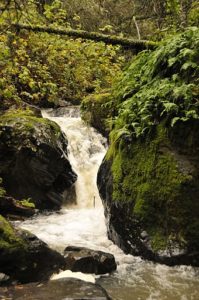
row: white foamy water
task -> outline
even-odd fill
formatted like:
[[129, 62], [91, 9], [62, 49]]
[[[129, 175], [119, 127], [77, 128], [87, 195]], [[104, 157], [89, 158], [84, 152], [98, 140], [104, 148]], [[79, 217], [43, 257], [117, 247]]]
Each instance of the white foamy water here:
[[101, 205], [101, 200], [100, 200], [96, 184], [96, 178], [98, 169], [101, 162], [104, 156], [106, 151], [105, 149], [106, 139], [104, 138], [92, 128], [88, 126], [83, 122], [78, 114], [78, 108], [73, 107], [72, 106], [70, 110], [68, 107], [67, 116], [57, 117], [52, 117], [53, 111], [51, 114], [46, 111], [43, 112], [43, 116], [47, 117], [51, 120], [55, 121], [62, 129], [62, 130], [66, 135], [69, 143], [68, 146], [68, 156], [74, 171], [78, 174], [78, 178], [76, 184], [76, 190], [78, 207], [91, 207], [94, 203], [94, 201], [96, 205]]
[[[87, 127], [80, 119], [77, 109], [69, 108], [66, 116], [58, 117], [52, 117], [53, 113], [44, 112], [43, 115], [58, 123], [66, 134], [69, 144], [69, 158], [74, 169], [78, 175], [78, 179], [76, 185], [77, 201], [78, 205], [71, 208], [64, 207], [60, 212], [46, 215], [39, 215], [20, 224], [21, 227], [26, 229], [37, 235], [41, 239], [47, 243], [53, 248], [59, 251], [63, 251], [65, 247], [70, 245], [87, 247], [92, 249], [105, 251], [114, 254], [118, 265], [117, 271], [113, 274], [100, 277], [96, 276], [97, 282], [102, 285], [115, 300], [199, 300], [199, 269], [185, 266], [177, 267], [169, 267], [144, 261], [138, 258], [125, 254], [107, 238], [105, 221], [103, 210], [96, 185], [96, 178], [98, 169], [106, 150], [104, 146], [106, 141], [92, 128]], [[95, 209], [94, 206], [94, 196], [95, 198]]]

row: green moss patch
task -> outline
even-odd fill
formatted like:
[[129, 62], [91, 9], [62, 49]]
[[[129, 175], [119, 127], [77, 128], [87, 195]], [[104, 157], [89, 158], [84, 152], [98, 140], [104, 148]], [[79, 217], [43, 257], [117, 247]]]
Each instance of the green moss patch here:
[[0, 215], [0, 249], [12, 249], [25, 247], [24, 241], [19, 237], [17, 235], [14, 229], [8, 221]]
[[[113, 193], [112, 197], [114, 201], [130, 205], [132, 215], [141, 221], [145, 228], [150, 233], [152, 246], [156, 250], [160, 250], [164, 246], [168, 246], [169, 241], [176, 242], [180, 245], [185, 244], [192, 239], [197, 239], [196, 228], [197, 216], [199, 209], [199, 205], [197, 201], [194, 197], [190, 197], [191, 190], [197, 189], [197, 182], [194, 182], [193, 177], [185, 172], [181, 172], [170, 142], [167, 135], [167, 131], [162, 129], [160, 125], [151, 140], [136, 140], [132, 143], [128, 144], [125, 140], [121, 138], [117, 149], [112, 157]], [[188, 226], [189, 222], [194, 223], [193, 230]], [[107, 157], [110, 158], [110, 153], [112, 150], [110, 147]]]
[[31, 201], [31, 198], [27, 199], [24, 199], [20, 201], [19, 200], [19, 204], [25, 207], [30, 208], [35, 208], [35, 204]]
[[61, 133], [60, 127], [54, 122], [44, 118], [35, 116], [34, 112], [28, 109], [24, 110], [12, 110], [7, 110], [7, 112], [0, 116], [0, 137], [3, 143], [10, 144], [11, 147], [16, 147], [19, 149], [23, 147], [29, 147], [33, 150], [35, 150], [35, 138], [47, 142], [49, 141], [49, 136], [52, 143], [56, 142], [59, 137], [60, 137]]

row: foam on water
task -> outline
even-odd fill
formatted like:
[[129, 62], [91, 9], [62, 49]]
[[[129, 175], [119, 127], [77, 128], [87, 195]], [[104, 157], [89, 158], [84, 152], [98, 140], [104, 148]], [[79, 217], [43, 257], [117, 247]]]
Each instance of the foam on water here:
[[86, 274], [79, 272], [73, 272], [69, 270], [65, 270], [67, 271], [63, 271], [58, 274], [53, 274], [55, 275], [51, 276], [50, 280], [56, 280], [66, 278], [74, 278], [82, 280], [93, 283], [95, 283], [95, 278], [94, 276], [90, 274]]

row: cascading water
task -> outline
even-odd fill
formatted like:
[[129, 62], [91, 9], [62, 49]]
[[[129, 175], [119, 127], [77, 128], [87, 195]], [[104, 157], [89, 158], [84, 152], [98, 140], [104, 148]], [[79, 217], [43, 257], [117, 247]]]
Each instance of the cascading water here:
[[107, 238], [103, 208], [101, 203], [96, 185], [97, 170], [106, 151], [105, 146], [106, 142], [104, 138], [93, 129], [85, 125], [79, 117], [79, 112], [77, 108], [68, 108], [62, 116], [56, 116], [55, 111], [44, 111], [43, 116], [49, 118], [58, 123], [66, 135], [69, 143], [69, 158], [74, 170], [78, 175], [78, 179], [76, 183], [77, 205], [72, 207], [63, 207], [61, 211], [46, 215], [40, 215], [35, 217], [20, 224], [21, 227], [29, 230], [57, 250], [61, 251], [68, 245], [84, 246], [92, 249], [105, 251], [114, 254], [118, 265], [118, 269], [114, 274], [103, 276], [97, 279], [98, 283], [102, 285], [115, 300], [197, 300], [199, 293], [199, 270], [191, 267], [169, 267], [144, 261], [138, 258], [125, 254]]
[[42, 115], [54, 121], [59, 124], [63, 131], [66, 135], [69, 142], [68, 149], [68, 156], [74, 171], [78, 174], [78, 178], [76, 184], [76, 192], [78, 208], [87, 207], [91, 207], [96, 205], [101, 207], [101, 203], [99, 195], [96, 184], [97, 171], [104, 155], [106, 150], [105, 149], [106, 140], [92, 128], [85, 125], [82, 121], [79, 114], [79, 107], [70, 107], [65, 111], [66, 115], [61, 117], [53, 117], [53, 111], [48, 113], [45, 110]]

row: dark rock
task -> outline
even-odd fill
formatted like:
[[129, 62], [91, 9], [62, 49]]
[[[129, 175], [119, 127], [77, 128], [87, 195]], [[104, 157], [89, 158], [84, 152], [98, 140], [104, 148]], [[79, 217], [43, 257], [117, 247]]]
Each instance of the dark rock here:
[[109, 273], [116, 270], [117, 267], [116, 264], [114, 256], [111, 254], [100, 251], [97, 251], [82, 247], [68, 246], [64, 251], [65, 258], [66, 264], [66, 269], [68, 269], [74, 272], [91, 273], [98, 274], [102, 274]]
[[165, 135], [165, 131], [158, 128], [149, 140], [149, 136], [145, 141], [134, 140], [133, 143], [123, 141], [122, 145], [119, 149], [115, 149], [114, 157], [109, 156], [105, 158], [99, 170], [97, 179], [99, 191], [103, 202], [108, 229], [108, 235], [111, 240], [127, 253], [140, 256], [147, 259], [172, 266], [181, 264], [188, 265], [199, 266], [199, 201], [199, 175], [198, 171], [199, 163], [198, 151], [199, 147], [199, 121], [191, 122], [181, 123], [180, 122]]
[[17, 286], [18, 285], [6, 288], [0, 288], [0, 295], [6, 299], [6, 297], [12, 300], [56, 300], [70, 299], [71, 300], [111, 300], [107, 293], [101, 286], [91, 283], [85, 282], [77, 279], [67, 278], [66, 279], [58, 280], [51, 281], [46, 283], [40, 284], [35, 283]]
[[16, 199], [23, 199], [31, 198], [38, 209], [59, 209], [65, 199], [63, 193], [67, 194], [65, 191], [73, 185], [77, 177], [73, 171], [67, 157], [67, 141], [65, 136], [61, 131], [58, 125], [53, 122], [46, 119], [35, 117], [34, 113], [21, 112], [9, 112], [1, 117], [0, 122], [0, 175], [3, 179], [3, 184], [7, 193]]
[[35, 236], [27, 231], [21, 230], [17, 230], [10, 225], [4, 218], [0, 216], [0, 272], [5, 274], [9, 276], [13, 280], [17, 280], [22, 283], [47, 280], [53, 273], [57, 272], [65, 267], [65, 260], [63, 256], [54, 250], [50, 249], [47, 245]]
[[10, 282], [10, 277], [7, 275], [3, 273], [0, 273], [0, 286], [8, 285]]
[[[20, 202], [15, 199], [11, 197], [3, 196], [4, 197], [0, 197], [0, 211], [2, 215], [11, 218], [9, 217], [13, 216], [15, 220], [18, 217], [20, 219], [24, 217], [30, 217], [34, 215], [36, 211], [34, 208], [22, 205]], [[16, 215], [16, 218], [15, 217]]]

